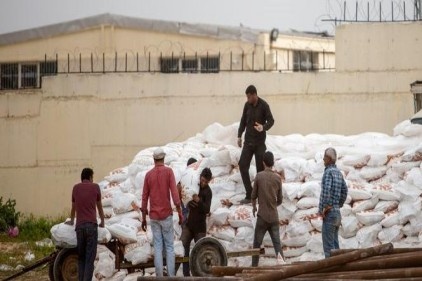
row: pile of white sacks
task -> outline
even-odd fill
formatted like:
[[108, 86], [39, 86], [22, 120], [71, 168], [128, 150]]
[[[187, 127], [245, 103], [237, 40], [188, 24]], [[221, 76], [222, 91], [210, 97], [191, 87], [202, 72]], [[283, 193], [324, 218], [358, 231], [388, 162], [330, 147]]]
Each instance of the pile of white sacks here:
[[[394, 136], [378, 133], [365, 133], [351, 136], [310, 134], [305, 136], [296, 134], [284, 136], [267, 136], [267, 150], [272, 151], [276, 160], [274, 169], [279, 172], [284, 171], [285, 179], [283, 185], [283, 203], [278, 209], [280, 221], [280, 233], [284, 254], [288, 261], [309, 261], [323, 258], [321, 231], [322, 221], [317, 215], [322, 176], [324, 171], [323, 154], [326, 147], [334, 147], [338, 154], [337, 165], [344, 174], [348, 187], [349, 195], [342, 209], [342, 226], [340, 230], [340, 248], [363, 248], [390, 242], [396, 247], [420, 247], [422, 240], [421, 194], [422, 190], [422, 126], [405, 121], [394, 127]], [[255, 222], [250, 205], [237, 205], [238, 201], [246, 196], [238, 168], [241, 149], [236, 144], [238, 123], [225, 127], [216, 123], [209, 126], [201, 133], [183, 142], [169, 143], [162, 148], [166, 151], [165, 164], [173, 169], [177, 182], [181, 182], [183, 189], [182, 200], [186, 204], [198, 190], [199, 172], [206, 167], [212, 168], [213, 178], [210, 185], [213, 193], [211, 213], [208, 219], [208, 235], [217, 238], [225, 247], [227, 252], [242, 250], [252, 247]], [[106, 217], [106, 229], [100, 234], [99, 241], [104, 242], [115, 236], [126, 244], [125, 258], [135, 264], [144, 262], [153, 257], [153, 243], [150, 227], [146, 233], [140, 230], [139, 212], [133, 210], [133, 203], [140, 205], [145, 174], [153, 167], [152, 153], [155, 146], [139, 152], [128, 166], [114, 170], [99, 183], [102, 193], [102, 201]], [[114, 270], [114, 255], [104, 246], [99, 246], [95, 274], [96, 280], [136, 280], [136, 276]], [[55, 241], [60, 244], [75, 245], [76, 241], [72, 227], [61, 224], [53, 227], [51, 232]], [[263, 242], [267, 254], [260, 259], [260, 265], [274, 265], [276, 261], [270, 238], [268, 233]], [[183, 256], [183, 247], [180, 239], [181, 229], [175, 212], [174, 216], [175, 236], [175, 251], [177, 256]], [[249, 266], [252, 257], [229, 258], [229, 265]], [[252, 181], [256, 174], [254, 159], [249, 170]], [[192, 156], [199, 161], [186, 168], [186, 162]], [[230, 200], [234, 205], [229, 208], [222, 205], [221, 200]]]

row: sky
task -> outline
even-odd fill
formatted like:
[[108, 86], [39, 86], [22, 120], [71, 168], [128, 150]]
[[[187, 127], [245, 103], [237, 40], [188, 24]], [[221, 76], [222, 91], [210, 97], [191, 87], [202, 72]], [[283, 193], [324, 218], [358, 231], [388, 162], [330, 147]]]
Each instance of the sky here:
[[354, 19], [356, 3], [359, 2], [358, 16], [363, 19], [367, 19], [367, 5], [370, 4], [370, 18], [379, 19], [379, 3], [382, 2], [383, 8], [382, 15], [387, 19], [391, 18], [391, 5], [393, 1], [396, 18], [400, 18], [400, 13], [403, 8], [403, 2], [406, 2], [406, 7], [408, 17], [412, 14], [412, 0], [276, 0], [0, 0], [0, 34], [77, 19], [104, 13], [109, 13], [144, 18], [193, 23], [202, 23], [232, 26], [237, 26], [241, 25], [253, 28], [268, 30], [276, 28], [282, 31], [294, 30], [320, 32], [327, 31], [331, 34], [335, 34], [335, 26], [333, 22], [321, 21], [326, 19], [342, 18], [344, 1], [347, 3], [346, 15], [348, 19]]
[[338, 2], [340, 1], [317, 0], [187, 0], [0, 0], [0, 34], [71, 20], [104, 13], [108, 13], [145, 18], [194, 23], [202, 23], [233, 26], [243, 25], [248, 27], [269, 30], [276, 27], [281, 31], [286, 31], [292, 29], [304, 31], [323, 31], [333, 29], [332, 25], [321, 21], [328, 11], [327, 3], [332, 2]]

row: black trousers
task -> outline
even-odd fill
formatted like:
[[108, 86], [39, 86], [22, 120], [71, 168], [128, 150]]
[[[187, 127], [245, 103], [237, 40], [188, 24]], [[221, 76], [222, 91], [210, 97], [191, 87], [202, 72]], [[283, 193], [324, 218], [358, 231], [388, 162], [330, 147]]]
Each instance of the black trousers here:
[[242, 179], [246, 192], [246, 198], [249, 199], [251, 198], [252, 188], [249, 173], [250, 164], [253, 156], [255, 156], [255, 158], [257, 173], [264, 170], [263, 160], [263, 156], [266, 150], [266, 146], [265, 143], [253, 144], [245, 142], [244, 143], [239, 162], [239, 167]]

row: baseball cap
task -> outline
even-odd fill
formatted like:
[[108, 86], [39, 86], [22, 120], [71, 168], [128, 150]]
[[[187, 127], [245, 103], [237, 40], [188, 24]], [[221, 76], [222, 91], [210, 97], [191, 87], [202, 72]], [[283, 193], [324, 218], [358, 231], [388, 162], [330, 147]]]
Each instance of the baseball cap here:
[[164, 158], [166, 154], [162, 148], [158, 148], [154, 150], [153, 154], [153, 158], [156, 160], [160, 160]]

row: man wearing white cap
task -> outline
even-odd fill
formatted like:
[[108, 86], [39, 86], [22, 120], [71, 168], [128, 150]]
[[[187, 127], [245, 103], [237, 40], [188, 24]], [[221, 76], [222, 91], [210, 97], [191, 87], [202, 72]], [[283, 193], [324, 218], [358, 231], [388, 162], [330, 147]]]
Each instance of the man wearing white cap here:
[[142, 198], [142, 228], [145, 232], [147, 227], [146, 218], [148, 211], [148, 200], [149, 202], [149, 210], [150, 222], [154, 243], [154, 261], [156, 276], [163, 276], [163, 248], [165, 248], [167, 269], [168, 276], [175, 276], [174, 232], [173, 221], [173, 212], [170, 200], [170, 194], [177, 210], [179, 217], [179, 224], [183, 222], [183, 217], [180, 205], [180, 200], [176, 186], [175, 178], [172, 169], [164, 165], [164, 161], [165, 153], [162, 148], [157, 148], [153, 153], [155, 166], [147, 173], [145, 177]]

